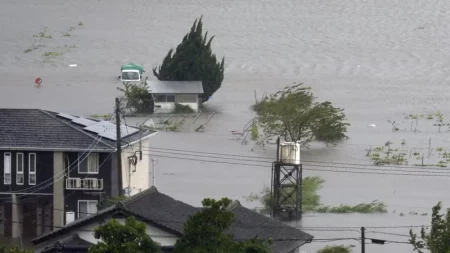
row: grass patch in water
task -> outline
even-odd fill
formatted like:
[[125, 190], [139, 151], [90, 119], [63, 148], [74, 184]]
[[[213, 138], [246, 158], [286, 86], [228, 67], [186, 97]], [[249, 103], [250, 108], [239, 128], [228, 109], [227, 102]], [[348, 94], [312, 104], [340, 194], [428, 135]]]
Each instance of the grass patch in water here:
[[43, 38], [50, 39], [53, 37], [45, 31], [43, 31], [37, 34], [33, 35], [33, 37], [38, 38]]
[[56, 57], [61, 55], [63, 53], [57, 52], [45, 52], [43, 55], [43, 56], [48, 57]]
[[[303, 212], [335, 213], [384, 213], [388, 211], [385, 204], [376, 200], [370, 203], [363, 203], [353, 206], [349, 205], [329, 206], [323, 205], [320, 200], [320, 196], [317, 191], [323, 186], [324, 180], [317, 176], [312, 177], [304, 177], [302, 184], [302, 206]], [[263, 207], [259, 210], [261, 213], [268, 214], [271, 212], [272, 202], [271, 192], [269, 187], [265, 186], [259, 194], [252, 194], [246, 198], [250, 202], [259, 201]], [[287, 187], [286, 192], [290, 192], [293, 190], [288, 188]], [[295, 198], [295, 193], [292, 197]]]
[[315, 212], [324, 213], [386, 213], [387, 211], [386, 205], [384, 203], [374, 200], [376, 201], [374, 201], [370, 203], [364, 203], [352, 206], [348, 205], [341, 205], [333, 207], [334, 206], [322, 206], [317, 208]]

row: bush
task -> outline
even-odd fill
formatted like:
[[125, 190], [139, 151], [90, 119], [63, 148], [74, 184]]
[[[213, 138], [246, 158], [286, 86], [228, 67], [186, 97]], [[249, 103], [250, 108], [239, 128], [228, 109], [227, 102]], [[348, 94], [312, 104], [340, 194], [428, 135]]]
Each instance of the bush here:
[[184, 105], [177, 103], [175, 103], [175, 107], [173, 111], [173, 113], [181, 113], [179, 114], [186, 113], [194, 113], [195, 111], [188, 105]]

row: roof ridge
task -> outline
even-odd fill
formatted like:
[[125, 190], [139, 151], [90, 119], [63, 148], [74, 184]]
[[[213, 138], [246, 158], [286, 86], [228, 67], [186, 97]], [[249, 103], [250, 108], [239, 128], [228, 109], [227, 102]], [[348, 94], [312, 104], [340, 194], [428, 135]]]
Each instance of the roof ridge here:
[[[37, 109], [37, 110], [51, 118], [56, 120], [59, 122], [64, 124], [77, 131], [78, 131], [91, 138], [95, 141], [98, 137], [94, 137], [94, 136], [86, 132], [75, 127], [69, 123], [66, 122], [57, 118], [57, 117], [50, 114], [49, 111], [44, 110], [40, 109]], [[100, 138], [98, 141], [110, 148], [115, 149], [115, 147], [105, 142]]]
[[151, 187], [141, 192], [129, 197], [126, 199], [117, 203], [119, 204], [126, 208], [128, 205], [133, 203], [147, 196], [158, 192], [157, 188], [155, 186], [151, 186]]

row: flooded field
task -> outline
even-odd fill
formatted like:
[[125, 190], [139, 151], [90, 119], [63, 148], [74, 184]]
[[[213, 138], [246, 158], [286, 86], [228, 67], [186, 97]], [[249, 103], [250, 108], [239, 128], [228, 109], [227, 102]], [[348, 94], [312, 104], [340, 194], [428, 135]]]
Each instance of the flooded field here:
[[[249, 108], [254, 102], [254, 90], [259, 94], [275, 91], [294, 82], [302, 82], [310, 86], [319, 100], [327, 100], [344, 109], [350, 122], [349, 140], [333, 148], [318, 143], [302, 151], [305, 176], [318, 175], [326, 180], [321, 193], [323, 202], [330, 205], [351, 204], [381, 200], [389, 206], [389, 213], [369, 215], [357, 214], [307, 214], [298, 225], [319, 239], [334, 238], [358, 238], [357, 228], [367, 225], [368, 237], [397, 241], [384, 245], [367, 244], [367, 251], [410, 253], [413, 249], [406, 243], [408, 226], [429, 224], [430, 216], [414, 215], [428, 212], [440, 200], [449, 202], [450, 179], [445, 154], [450, 148], [450, 133], [447, 126], [439, 129], [434, 126], [436, 118], [428, 119], [429, 114], [442, 113], [444, 121], [450, 120], [449, 94], [450, 2], [441, 0], [386, 0], [276, 1], [217, 1], [195, 0], [148, 1], [140, 0], [125, 1], [110, 0], [65, 2], [53, 0], [25, 1], [4, 1], [0, 2], [0, 24], [2, 32], [0, 43], [0, 103], [1, 107], [39, 108], [83, 115], [112, 113], [120, 82], [116, 80], [121, 64], [132, 62], [143, 64], [152, 80], [151, 69], [159, 64], [169, 49], [176, 47], [197, 17], [203, 15], [206, 30], [215, 35], [213, 50], [219, 57], [226, 56], [225, 81], [206, 106], [209, 112], [216, 112], [201, 133], [194, 130], [208, 120], [208, 115], [202, 115], [194, 122], [194, 115], [188, 116], [181, 131], [162, 131], [153, 138], [152, 147], [146, 153], [158, 159], [156, 185], [160, 190], [190, 204], [199, 205], [202, 198], [227, 196], [240, 200], [245, 206], [254, 207], [256, 203], [248, 203], [245, 197], [269, 184], [271, 163], [276, 154], [273, 148], [255, 149], [252, 143], [242, 144], [231, 131], [241, 131], [254, 116]], [[372, 167], [375, 152], [381, 156], [391, 148], [405, 154], [403, 160], [386, 167]], [[310, 253], [328, 244], [360, 244], [355, 239], [346, 241], [314, 242], [301, 249]], [[43, 79], [40, 89], [33, 86], [36, 77]], [[153, 118], [155, 124], [165, 123], [166, 118]], [[439, 166], [439, 171], [421, 164]], [[418, 123], [408, 115], [419, 115]], [[406, 168], [397, 168], [402, 162]], [[171, 119], [181, 120], [179, 115]]]

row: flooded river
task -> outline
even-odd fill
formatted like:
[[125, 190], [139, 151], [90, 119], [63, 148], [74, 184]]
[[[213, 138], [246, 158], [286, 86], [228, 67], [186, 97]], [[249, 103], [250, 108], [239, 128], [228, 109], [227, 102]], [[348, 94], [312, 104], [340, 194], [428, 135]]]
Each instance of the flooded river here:
[[[450, 137], [446, 127], [439, 133], [427, 119], [420, 119], [418, 133], [410, 132], [411, 122], [403, 115], [442, 112], [444, 117], [450, 117], [448, 102], [449, 86], [449, 51], [450, 2], [441, 0], [382, 0], [278, 1], [260, 0], [238, 1], [177, 0], [127, 1], [108, 0], [88, 1], [25, 0], [0, 2], [0, 73], [2, 77], [0, 96], [0, 107], [40, 108], [77, 114], [111, 113], [119, 84], [116, 78], [122, 64], [132, 61], [144, 65], [148, 72], [160, 62], [170, 48], [176, 47], [197, 17], [204, 15], [204, 29], [215, 35], [213, 50], [219, 57], [226, 56], [225, 82], [207, 105], [208, 109], [216, 112], [204, 133], [159, 133], [153, 140], [152, 147], [165, 149], [166, 153], [149, 151], [157, 160], [156, 186], [163, 192], [193, 205], [199, 205], [202, 198], [227, 196], [240, 200], [245, 206], [254, 207], [256, 203], [248, 203], [244, 197], [270, 183], [270, 158], [275, 156], [273, 149], [251, 151], [252, 145], [242, 145], [232, 138], [231, 130], [240, 130], [254, 115], [248, 108], [254, 101], [254, 89], [259, 94], [275, 91], [294, 82], [302, 82], [311, 87], [320, 100], [328, 100], [344, 109], [352, 125], [349, 131], [350, 139], [334, 148], [314, 143], [310, 149], [301, 152], [306, 176], [318, 175], [327, 180], [321, 192], [323, 202], [330, 205], [351, 204], [381, 200], [389, 206], [389, 213], [368, 215], [307, 214], [298, 225], [319, 239], [334, 238], [359, 238], [356, 227], [367, 226], [367, 237], [397, 241], [384, 245], [367, 245], [367, 252], [412, 253], [412, 247], [406, 244], [407, 226], [429, 224], [431, 216], [409, 215], [411, 211], [419, 213], [430, 212], [432, 206], [440, 200], [449, 202], [450, 174], [444, 170], [436, 177], [413, 172], [400, 172], [396, 175], [369, 174], [375, 168], [359, 165], [372, 163], [365, 155], [368, 147], [383, 146], [388, 140], [399, 146], [403, 139], [407, 143], [402, 147], [409, 156], [414, 153], [424, 154], [426, 164], [438, 162], [438, 148], [450, 149]], [[313, 252], [327, 244], [360, 244], [355, 240], [325, 242], [314, 242], [301, 249], [307, 253]], [[209, 158], [201, 152], [236, 155], [231, 159]], [[41, 89], [33, 88], [36, 77], [43, 79]], [[258, 161], [242, 161], [243, 156], [256, 156]], [[195, 151], [187, 156], [173, 149]], [[411, 168], [416, 162], [412, 161], [406, 170], [421, 170]], [[395, 120], [399, 131], [391, 131]]]

